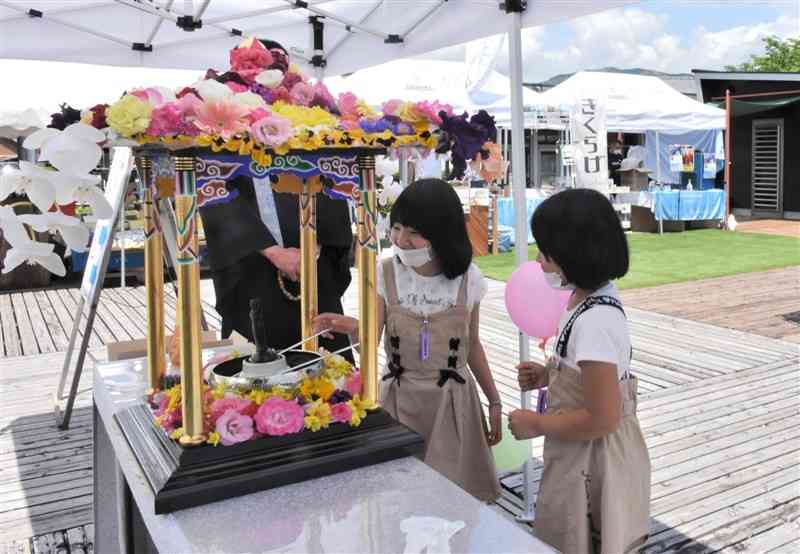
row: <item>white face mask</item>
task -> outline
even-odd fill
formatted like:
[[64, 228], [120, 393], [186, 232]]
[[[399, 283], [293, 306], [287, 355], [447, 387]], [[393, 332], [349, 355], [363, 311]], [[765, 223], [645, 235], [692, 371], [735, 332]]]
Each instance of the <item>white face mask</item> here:
[[557, 290], [575, 290], [575, 286], [569, 283], [565, 284], [562, 284], [562, 275], [558, 272], [543, 272], [544, 277], [547, 283], [553, 288]]
[[414, 268], [420, 267], [431, 261], [432, 259], [429, 248], [409, 249], [402, 249], [395, 245], [394, 248], [394, 253], [399, 257], [401, 262], [405, 265]]

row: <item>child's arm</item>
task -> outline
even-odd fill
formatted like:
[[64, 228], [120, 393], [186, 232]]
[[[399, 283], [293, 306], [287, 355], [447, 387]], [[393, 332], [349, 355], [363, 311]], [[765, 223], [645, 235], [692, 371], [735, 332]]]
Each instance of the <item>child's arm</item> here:
[[[345, 334], [349, 335], [350, 339], [353, 344], [359, 342], [359, 320], [355, 318], [336, 313], [324, 313], [314, 317], [312, 330], [315, 334], [328, 328], [330, 332], [325, 334], [326, 338], [333, 338], [331, 333]], [[382, 297], [378, 296], [378, 311], [377, 309], [378, 337], [380, 338], [384, 330], [385, 318], [385, 303]], [[360, 351], [357, 346], [356, 350]]]
[[581, 409], [553, 415], [543, 415], [527, 410], [516, 410], [509, 415], [509, 427], [513, 435], [518, 439], [535, 437], [540, 435], [567, 440], [591, 440], [606, 436], [615, 431], [619, 424], [622, 414], [622, 404], [616, 364], [588, 361], [579, 363], [586, 407]]
[[470, 369], [489, 402], [490, 424], [490, 430], [488, 441], [491, 447], [499, 443], [502, 437], [502, 403], [489, 367], [486, 355], [480, 339], [479, 330], [479, 320], [480, 304], [476, 303], [473, 308], [470, 323], [470, 337], [469, 354], [467, 362]]

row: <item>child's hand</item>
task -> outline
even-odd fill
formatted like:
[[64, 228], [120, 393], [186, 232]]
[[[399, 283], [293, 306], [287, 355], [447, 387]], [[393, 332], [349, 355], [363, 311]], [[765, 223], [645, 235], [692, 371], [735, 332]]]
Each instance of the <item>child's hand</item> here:
[[518, 373], [518, 382], [521, 390], [526, 391], [543, 388], [548, 384], [549, 378], [548, 376], [549, 370], [543, 365], [533, 361], [523, 362], [516, 366]]
[[502, 439], [502, 405], [498, 403], [499, 404], [490, 404], [489, 411], [489, 420], [490, 428], [487, 436], [487, 440], [490, 447], [497, 445]]
[[354, 318], [335, 313], [323, 313], [315, 317], [313, 321], [312, 331], [315, 334], [327, 329], [331, 331], [322, 335], [324, 337], [330, 339], [334, 338], [332, 333], [345, 334], [355, 337], [358, 333], [358, 320]]
[[534, 411], [526, 410], [515, 410], [509, 414], [509, 422], [508, 426], [513, 436], [518, 440], [533, 438], [543, 434], [540, 428], [540, 420], [542, 416]]

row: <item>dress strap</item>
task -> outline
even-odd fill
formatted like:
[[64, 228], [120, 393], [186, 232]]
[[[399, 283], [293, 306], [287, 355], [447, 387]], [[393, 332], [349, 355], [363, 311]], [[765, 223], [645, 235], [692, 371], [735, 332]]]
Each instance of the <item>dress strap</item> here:
[[560, 335], [556, 347], [556, 351], [560, 357], [564, 358], [567, 354], [567, 346], [575, 323], [579, 316], [595, 306], [602, 305], [611, 306], [621, 311], [625, 315], [621, 302], [617, 299], [611, 296], [590, 296], [583, 301], [578, 307], [568, 321]]
[[390, 257], [381, 261], [382, 265], [384, 285], [386, 296], [386, 301], [387, 305], [397, 305], [399, 302], [394, 265], [393, 261], [395, 257]]
[[462, 306], [466, 307], [467, 303], [468, 277], [469, 279], [469, 267], [462, 276], [461, 284], [458, 291], [456, 303], [457, 306]]

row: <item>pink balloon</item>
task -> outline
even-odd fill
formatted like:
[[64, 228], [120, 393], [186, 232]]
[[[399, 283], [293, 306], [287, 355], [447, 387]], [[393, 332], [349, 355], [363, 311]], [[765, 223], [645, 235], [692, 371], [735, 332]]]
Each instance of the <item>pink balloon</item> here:
[[514, 324], [528, 336], [546, 339], [556, 335], [559, 321], [566, 308], [571, 292], [553, 289], [545, 280], [541, 266], [538, 262], [532, 261], [522, 265], [513, 272], [506, 286], [505, 293], [505, 300], [507, 311]]

